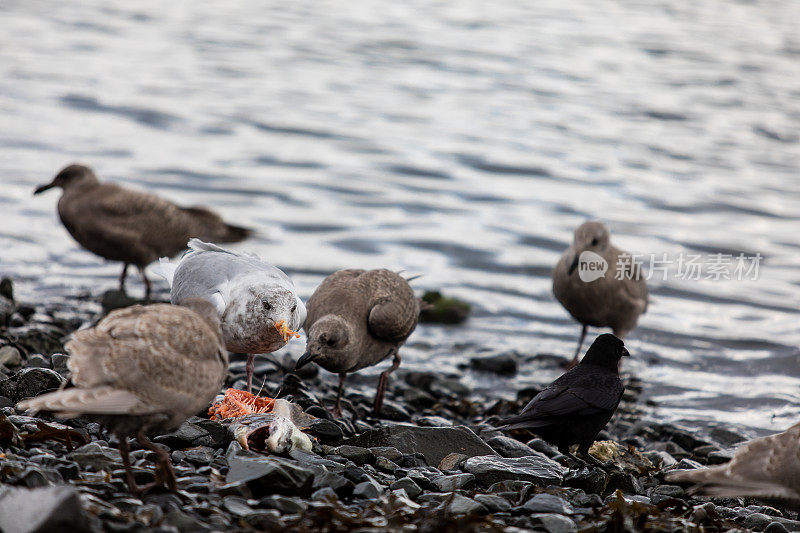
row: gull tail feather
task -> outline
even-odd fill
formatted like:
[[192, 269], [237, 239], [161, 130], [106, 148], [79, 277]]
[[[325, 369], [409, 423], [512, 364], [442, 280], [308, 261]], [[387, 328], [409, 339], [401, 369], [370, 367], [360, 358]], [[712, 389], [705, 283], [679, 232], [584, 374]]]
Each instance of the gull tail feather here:
[[173, 263], [166, 257], [159, 258], [158, 264], [153, 267], [152, 270], [154, 273], [164, 278], [168, 283], [172, 287], [175, 273], [177, 269], [178, 265]]
[[57, 391], [21, 401], [16, 406], [20, 409], [30, 409], [36, 411], [51, 411], [68, 418], [76, 417], [82, 414], [145, 414], [152, 411], [138, 398], [130, 392], [105, 386], [91, 389], [74, 388]]

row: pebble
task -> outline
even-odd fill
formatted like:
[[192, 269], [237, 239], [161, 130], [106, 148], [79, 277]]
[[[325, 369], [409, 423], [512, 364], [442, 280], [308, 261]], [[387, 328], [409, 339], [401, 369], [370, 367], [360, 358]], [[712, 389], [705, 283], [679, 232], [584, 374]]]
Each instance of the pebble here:
[[474, 475], [479, 484], [487, 486], [500, 481], [509, 480], [517, 480], [530, 481], [536, 484], [545, 485], [550, 484], [561, 485], [565, 471], [562, 466], [541, 454], [536, 453], [527, 457], [513, 458], [503, 458], [495, 456], [480, 456], [467, 459], [463, 466], [464, 470]]
[[18, 367], [22, 364], [22, 360], [21, 355], [18, 349], [13, 346], [7, 345], [0, 348], [0, 364], [4, 365], [9, 368], [14, 368]]
[[449, 492], [457, 490], [473, 488], [475, 481], [475, 475], [468, 473], [461, 473], [463, 474], [458, 474], [440, 477], [433, 480], [433, 483], [439, 491]]
[[573, 514], [574, 510], [570, 503], [559, 497], [551, 494], [542, 493], [536, 495], [527, 501], [521, 508], [527, 512], [536, 513]]

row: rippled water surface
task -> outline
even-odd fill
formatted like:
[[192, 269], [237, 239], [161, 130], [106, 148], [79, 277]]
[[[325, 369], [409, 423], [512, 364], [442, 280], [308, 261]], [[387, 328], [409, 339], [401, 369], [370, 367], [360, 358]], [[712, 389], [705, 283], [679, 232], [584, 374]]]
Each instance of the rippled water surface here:
[[[22, 299], [55, 300], [114, 287], [120, 268], [79, 249], [56, 219], [56, 191], [32, 198], [32, 189], [71, 161], [89, 163], [101, 177], [152, 191], [181, 203], [214, 205], [227, 219], [259, 229], [260, 235], [242, 246], [288, 270], [306, 298], [326, 274], [343, 267], [387, 267], [425, 275], [413, 283], [418, 289], [439, 288], [472, 303], [476, 312], [463, 327], [420, 326], [405, 350], [405, 366], [462, 372], [457, 365], [475, 354], [501, 352], [572, 354], [579, 328], [551, 295], [550, 271], [578, 223], [593, 217], [608, 222], [616, 245], [641, 254], [762, 254], [757, 281], [692, 281], [659, 274], [650, 281], [653, 302], [628, 341], [633, 357], [629, 367], [642, 378], [655, 417], [738, 424], [759, 432], [784, 429], [800, 415], [800, 255], [800, 4], [792, 0], [460, 2], [296, 2], [265, 5], [248, 2], [62, 2], [9, 0], [0, 4], [0, 269], [15, 278]], [[476, 388], [508, 389], [553, 378], [556, 371], [527, 367], [513, 381], [467, 373]], [[299, 355], [302, 342], [286, 349]]]

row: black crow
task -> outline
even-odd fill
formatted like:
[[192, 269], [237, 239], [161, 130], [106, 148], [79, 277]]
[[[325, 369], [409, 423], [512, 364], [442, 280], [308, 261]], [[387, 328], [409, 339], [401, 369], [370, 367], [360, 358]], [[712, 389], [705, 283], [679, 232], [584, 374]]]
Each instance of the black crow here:
[[578, 453], [588, 459], [588, 450], [600, 431], [604, 428], [617, 408], [624, 391], [624, 387], [619, 377], [618, 366], [621, 356], [630, 356], [622, 340], [611, 334], [603, 334], [596, 339], [578, 365], [555, 380], [529, 402], [518, 416], [504, 420], [500, 429], [529, 429], [557, 447], [562, 454], [573, 457], [569, 450], [570, 445], [579, 444]]

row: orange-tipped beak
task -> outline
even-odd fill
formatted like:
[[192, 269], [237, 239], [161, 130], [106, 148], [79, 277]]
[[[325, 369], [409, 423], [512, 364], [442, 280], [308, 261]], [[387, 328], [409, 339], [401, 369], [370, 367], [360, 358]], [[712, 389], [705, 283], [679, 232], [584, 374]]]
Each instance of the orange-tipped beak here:
[[226, 391], [222, 401], [211, 406], [209, 410], [209, 415], [214, 419], [220, 420], [227, 418], [235, 418], [254, 413], [266, 413], [271, 412], [274, 407], [275, 400], [270, 398], [256, 396], [246, 391], [229, 388]]
[[292, 337], [300, 338], [300, 334], [297, 332], [292, 330], [286, 325], [284, 320], [280, 320], [280, 321], [274, 324], [274, 326], [284, 338], [284, 342], [288, 342]]

